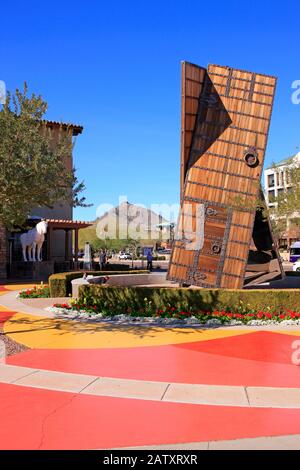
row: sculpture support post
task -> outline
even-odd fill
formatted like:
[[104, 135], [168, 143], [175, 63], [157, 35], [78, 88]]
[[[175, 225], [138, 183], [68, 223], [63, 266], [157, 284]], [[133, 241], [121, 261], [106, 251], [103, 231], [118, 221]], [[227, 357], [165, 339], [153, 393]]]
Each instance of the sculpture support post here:
[[69, 230], [67, 229], [65, 229], [65, 261], [68, 261], [69, 259]]
[[52, 238], [53, 230], [51, 226], [48, 228], [47, 239], [47, 260], [51, 260], [52, 252]]
[[76, 228], [75, 231], [75, 249], [74, 247], [75, 253], [75, 267], [77, 270], [78, 266], [78, 253], [79, 249], [78, 242], [78, 228]]

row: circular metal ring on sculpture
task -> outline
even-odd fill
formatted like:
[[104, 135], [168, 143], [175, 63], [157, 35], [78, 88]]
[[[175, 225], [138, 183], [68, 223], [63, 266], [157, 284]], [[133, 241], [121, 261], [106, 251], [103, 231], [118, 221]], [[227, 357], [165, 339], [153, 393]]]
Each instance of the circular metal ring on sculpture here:
[[248, 151], [244, 156], [244, 159], [247, 165], [252, 168], [257, 166], [259, 162], [258, 157], [256, 153], [252, 151]]
[[221, 246], [218, 244], [213, 244], [211, 250], [212, 248], [212, 252], [215, 254], [219, 254], [221, 251]]

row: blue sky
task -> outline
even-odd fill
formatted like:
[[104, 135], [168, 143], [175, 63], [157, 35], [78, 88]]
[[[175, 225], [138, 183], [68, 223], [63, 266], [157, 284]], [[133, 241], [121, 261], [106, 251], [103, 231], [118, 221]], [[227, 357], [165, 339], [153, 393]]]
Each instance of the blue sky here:
[[295, 2], [286, 1], [280, 5], [272, 1], [221, 1], [210, 2], [191, 0], [157, 1], [62, 1], [42, 2], [27, 0], [7, 3], [1, 7], [0, 30], [0, 79], [5, 81], [8, 89], [12, 90], [26, 81], [32, 91], [42, 94], [49, 105], [47, 118], [82, 124], [85, 132], [77, 138], [74, 156], [79, 178], [85, 180], [87, 199], [95, 205], [90, 209], [75, 208], [74, 215], [77, 219], [95, 219], [97, 206], [102, 203], [117, 204], [119, 195], [128, 195], [128, 201], [148, 205], [152, 203], [177, 203], [179, 196], [180, 101], [180, 61], [185, 60], [206, 66], [209, 62], [275, 75], [279, 78], [266, 158], [266, 165], [296, 152], [300, 142], [299, 128], [300, 106], [291, 103], [292, 82], [300, 79], [298, 10]]

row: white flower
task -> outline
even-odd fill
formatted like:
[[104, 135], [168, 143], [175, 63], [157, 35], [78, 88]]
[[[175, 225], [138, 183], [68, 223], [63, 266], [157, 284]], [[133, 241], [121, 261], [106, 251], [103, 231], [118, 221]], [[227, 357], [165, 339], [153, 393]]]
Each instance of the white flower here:
[[128, 319], [128, 315], [124, 314], [117, 314], [119, 315], [114, 315], [112, 318], [112, 320], [121, 321], [126, 321]]
[[[183, 319], [154, 317], [134, 317], [127, 314], [120, 314], [109, 317], [102, 313], [88, 312], [82, 309], [81, 311], [64, 308], [51, 306], [44, 309], [59, 318], [74, 319], [85, 321], [91, 320], [97, 322], [97, 321], [101, 322], [106, 321], [110, 322], [139, 323], [153, 323], [167, 325], [173, 325], [173, 327], [185, 325], [202, 325], [208, 327], [213, 327], [222, 325], [222, 322], [216, 318], [212, 318], [203, 323], [194, 316]], [[270, 320], [264, 319], [254, 319], [245, 324], [250, 326], [257, 326], [278, 325], [287, 326], [300, 325], [300, 318], [295, 319], [287, 319], [280, 322], [274, 319]], [[239, 326], [244, 324], [241, 320], [232, 319], [224, 325]]]
[[234, 320], [230, 320], [229, 324], [232, 326], [244, 325], [243, 324], [243, 322], [242, 321], [233, 319]]
[[207, 321], [206, 321], [205, 325], [208, 326], [217, 326], [222, 324], [222, 323], [219, 319], [213, 318], [211, 319], [210, 319]]
[[192, 316], [192, 317], [186, 319], [183, 321], [187, 324], [200, 324], [200, 322], [196, 317]]
[[164, 318], [163, 321], [163, 323], [168, 324], [178, 323], [178, 319], [174, 318]]

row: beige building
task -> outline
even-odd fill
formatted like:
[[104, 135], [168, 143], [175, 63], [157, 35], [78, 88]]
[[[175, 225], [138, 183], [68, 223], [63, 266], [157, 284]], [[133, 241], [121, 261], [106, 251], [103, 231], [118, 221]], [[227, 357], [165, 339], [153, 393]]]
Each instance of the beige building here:
[[[293, 190], [291, 182], [289, 178], [289, 172], [294, 165], [300, 166], [300, 151], [297, 154], [281, 161], [271, 167], [267, 168], [264, 172], [264, 179], [265, 197], [267, 205], [270, 209], [276, 209], [276, 198], [282, 194]], [[280, 234], [279, 244], [281, 248], [287, 248], [295, 241], [300, 240], [300, 229], [293, 224], [293, 219], [300, 217], [300, 208], [295, 208], [295, 212], [287, 221], [286, 230]]]
[[[71, 205], [63, 200], [55, 204], [53, 208], [43, 207], [37, 207], [33, 209], [29, 217], [28, 221], [33, 227], [36, 221], [42, 218], [51, 220], [51, 250], [50, 252], [49, 233], [46, 235], [46, 239], [43, 248], [43, 259], [47, 259], [51, 254], [51, 259], [58, 262], [66, 260], [66, 253], [68, 253], [68, 257], [72, 257], [72, 242], [71, 233], [74, 227], [67, 229], [64, 227], [70, 227], [70, 223], [73, 218], [73, 210]], [[0, 226], [0, 278], [6, 278], [11, 271], [13, 263], [21, 260], [20, 231], [14, 231], [9, 232], [2, 226]], [[60, 132], [70, 136], [70, 140], [82, 133], [84, 127], [77, 125], [69, 124], [52, 121], [46, 121], [47, 128], [50, 129], [54, 147], [57, 143]], [[73, 166], [73, 159], [71, 154], [65, 161], [66, 170], [70, 170]], [[64, 220], [64, 224], [58, 223]]]

